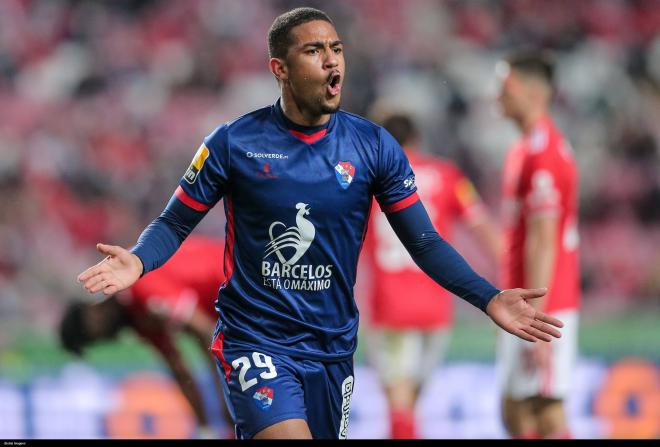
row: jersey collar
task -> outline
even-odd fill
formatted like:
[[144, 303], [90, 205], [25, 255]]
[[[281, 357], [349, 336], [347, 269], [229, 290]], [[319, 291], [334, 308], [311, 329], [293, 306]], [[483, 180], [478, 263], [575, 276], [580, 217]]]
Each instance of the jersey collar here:
[[333, 131], [336, 121], [336, 113], [331, 114], [328, 122], [319, 126], [302, 126], [294, 123], [285, 116], [281, 106], [281, 99], [279, 98], [271, 108], [277, 125], [284, 131], [292, 136], [292, 137], [304, 142], [304, 139], [295, 136], [295, 134], [290, 132], [292, 131], [299, 134], [311, 135], [323, 131], [323, 129], [327, 129], [325, 136], [318, 141], [322, 140], [326, 137]]

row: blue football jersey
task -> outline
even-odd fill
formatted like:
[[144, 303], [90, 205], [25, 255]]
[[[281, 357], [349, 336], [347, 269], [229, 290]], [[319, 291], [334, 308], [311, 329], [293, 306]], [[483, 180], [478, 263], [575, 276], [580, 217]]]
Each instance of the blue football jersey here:
[[358, 259], [367, 226], [373, 196], [384, 210], [396, 210], [417, 200], [414, 173], [401, 147], [385, 129], [363, 118], [341, 110], [331, 116], [325, 136], [310, 144], [290, 133], [278, 100], [274, 105], [260, 109], [220, 126], [204, 140], [177, 188], [177, 198], [190, 207], [204, 212], [223, 198], [226, 217], [225, 282], [221, 288], [215, 305], [220, 315], [219, 323], [225, 342], [263, 347], [273, 352], [314, 360], [339, 360], [352, 357], [357, 345], [358, 312], [353, 295]]

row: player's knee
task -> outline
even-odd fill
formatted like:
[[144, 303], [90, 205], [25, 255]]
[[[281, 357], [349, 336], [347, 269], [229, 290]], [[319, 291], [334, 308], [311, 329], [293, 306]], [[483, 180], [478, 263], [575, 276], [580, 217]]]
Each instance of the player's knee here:
[[403, 409], [414, 408], [417, 394], [417, 385], [413, 380], [402, 380], [396, 381], [386, 386], [386, 393], [390, 407]]
[[502, 404], [502, 422], [509, 435], [515, 438], [526, 438], [536, 434], [537, 428], [532, 410], [532, 406], [530, 400], [516, 400], [505, 398]]
[[538, 398], [535, 403], [538, 425], [539, 434], [545, 438], [551, 438], [561, 436], [567, 431], [567, 427], [564, 409], [563, 401], [558, 399]]
[[502, 417], [502, 421], [508, 433], [513, 434], [518, 431], [518, 410], [519, 406], [518, 403], [510, 399], [504, 399], [502, 403], [501, 413]]

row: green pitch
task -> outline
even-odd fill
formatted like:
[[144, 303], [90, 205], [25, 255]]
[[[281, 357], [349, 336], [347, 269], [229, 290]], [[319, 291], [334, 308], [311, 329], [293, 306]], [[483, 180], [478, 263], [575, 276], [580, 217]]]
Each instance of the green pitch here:
[[[580, 356], [596, 358], [611, 362], [624, 357], [637, 356], [660, 363], [660, 328], [658, 324], [657, 311], [637, 311], [601, 319], [582, 318], [580, 329]], [[26, 329], [16, 337], [17, 342], [0, 353], [0, 378], [20, 383], [28, 381], [33, 377], [57, 371], [63, 365], [77, 359], [59, 349], [53, 336], [40, 335]], [[163, 364], [155, 352], [130, 333], [124, 333], [117, 342], [100, 344], [90, 349], [84, 361], [94, 367], [109, 373], [120, 373], [135, 369], [162, 369]], [[493, 361], [495, 349], [495, 327], [481, 316], [475, 314], [457, 320], [453, 328], [447, 361]], [[178, 340], [184, 354], [196, 367], [203, 368], [201, 353], [191, 339], [183, 336]], [[363, 343], [359, 343], [355, 362], [360, 363], [364, 362]]]

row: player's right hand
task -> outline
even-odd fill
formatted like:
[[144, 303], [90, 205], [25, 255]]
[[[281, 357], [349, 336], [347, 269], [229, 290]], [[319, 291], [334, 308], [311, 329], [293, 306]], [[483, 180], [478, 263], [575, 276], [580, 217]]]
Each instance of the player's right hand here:
[[95, 293], [101, 291], [106, 295], [112, 295], [133, 285], [140, 277], [143, 270], [143, 266], [141, 260], [134, 254], [119, 246], [113, 246], [99, 243], [96, 247], [98, 251], [107, 256], [104, 260], [86, 270], [77, 276], [77, 280], [91, 293]]

